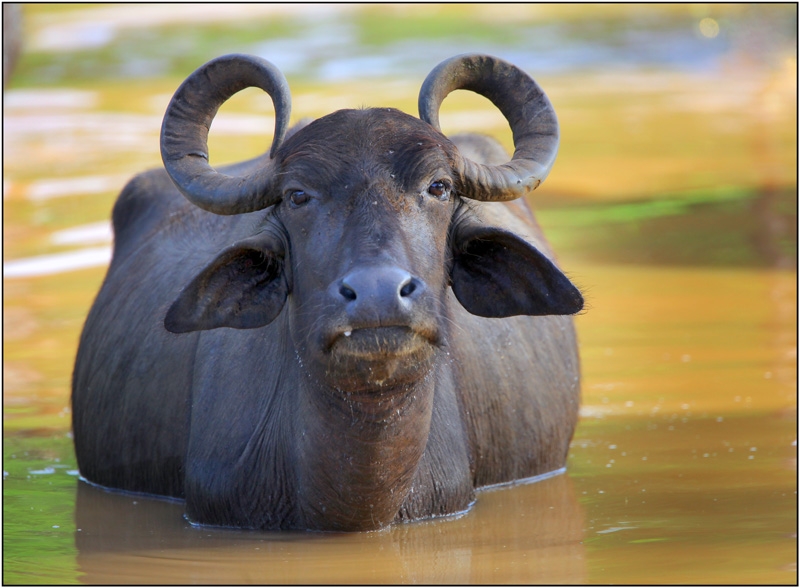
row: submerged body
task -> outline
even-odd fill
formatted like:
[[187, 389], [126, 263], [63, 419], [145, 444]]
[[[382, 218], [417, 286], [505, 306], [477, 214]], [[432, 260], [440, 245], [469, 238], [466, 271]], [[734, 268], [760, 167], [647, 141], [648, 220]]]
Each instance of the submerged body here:
[[73, 379], [73, 420], [76, 451], [82, 476], [100, 485], [185, 499], [188, 518], [199, 523], [253, 528], [374, 529], [394, 522], [462, 512], [474, 501], [474, 489], [562, 469], [577, 418], [579, 399], [579, 362], [571, 315], [583, 305], [579, 293], [551, 262], [552, 255], [525, 201], [479, 202], [462, 197], [469, 189], [455, 165], [461, 157], [496, 166], [497, 145], [472, 135], [448, 140], [428, 123], [387, 108], [336, 112], [299, 130], [273, 153], [223, 170], [227, 177], [252, 177], [271, 165], [280, 177], [278, 200], [258, 209], [215, 214], [190, 203], [163, 169], [137, 176], [121, 194], [114, 208], [115, 249], [110, 269], [84, 327]]

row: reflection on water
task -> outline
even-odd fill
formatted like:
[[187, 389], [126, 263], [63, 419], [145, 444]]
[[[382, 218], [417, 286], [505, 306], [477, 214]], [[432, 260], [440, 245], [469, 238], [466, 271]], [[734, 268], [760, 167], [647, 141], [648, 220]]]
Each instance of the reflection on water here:
[[791, 269], [797, 265], [797, 191], [787, 188], [782, 190], [768, 190], [754, 194], [741, 190], [718, 194], [713, 192], [674, 198], [572, 206], [540, 211], [539, 217], [548, 227], [550, 237], [560, 242], [559, 253], [588, 262], [601, 262], [609, 258], [625, 263], [706, 267], [768, 267]]
[[569, 477], [562, 475], [537, 483], [515, 487], [512, 491], [483, 492], [476, 507], [468, 515], [453, 519], [396, 526], [381, 532], [353, 534], [299, 533], [266, 533], [191, 527], [182, 517], [182, 505], [107, 492], [79, 483], [76, 506], [76, 540], [78, 569], [85, 583], [139, 582], [270, 583], [548, 583], [554, 581], [583, 584], [587, 578], [582, 545], [584, 517]]
[[[7, 579], [127, 583], [357, 583], [406, 582], [635, 583], [794, 583], [796, 579], [796, 276], [794, 272], [741, 268], [652, 267], [637, 265], [587, 264], [566, 260], [578, 282], [587, 284], [591, 310], [578, 319], [584, 375], [583, 413], [569, 455], [568, 473], [542, 482], [482, 492], [472, 510], [461, 517], [397, 526], [382, 532], [359, 534], [264, 533], [191, 527], [182, 517], [182, 504], [104, 491], [77, 481], [70, 438], [33, 429], [44, 424], [65, 431], [63, 408], [75, 338], [98, 278], [89, 278], [88, 271], [20, 280], [6, 303], [11, 309], [25, 308], [31, 291], [58, 291], [45, 313], [32, 306], [17, 322], [6, 360], [41, 372], [5, 394], [7, 431], [4, 449], [4, 569]], [[70, 296], [70, 285], [76, 282], [85, 300]], [[41, 352], [43, 361], [30, 361], [24, 350]], [[46, 567], [39, 564], [42, 553], [49, 553]], [[60, 347], [47, 341], [67, 337]]]
[[584, 416], [573, 443], [569, 467], [587, 514], [587, 555], [590, 582], [664, 583], [796, 583], [797, 514], [796, 409], [796, 273], [721, 267], [649, 267], [633, 265], [599, 268], [586, 276], [596, 293], [590, 311], [578, 321], [584, 368]]

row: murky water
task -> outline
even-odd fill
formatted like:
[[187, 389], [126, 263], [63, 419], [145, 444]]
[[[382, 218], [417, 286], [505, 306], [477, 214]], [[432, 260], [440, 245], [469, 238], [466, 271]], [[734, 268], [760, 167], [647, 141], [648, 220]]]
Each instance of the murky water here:
[[[565, 132], [559, 162], [534, 203], [565, 269], [585, 291], [590, 308], [577, 319], [584, 377], [582, 419], [573, 441], [566, 473], [539, 482], [481, 492], [473, 510], [460, 517], [396, 526], [381, 532], [356, 534], [263, 533], [191, 527], [182, 517], [182, 504], [103, 491], [79, 481], [69, 433], [69, 384], [79, 330], [104, 273], [110, 242], [107, 220], [116, 192], [132, 173], [158, 164], [157, 141], [161, 112], [180, 79], [159, 73], [130, 84], [114, 77], [93, 82], [78, 65], [94, 59], [100, 70], [119, 54], [99, 55], [107, 36], [96, 35], [97, 49], [66, 50], [48, 63], [45, 48], [21, 63], [20, 81], [7, 92], [4, 107], [4, 308], [3, 579], [5, 583], [368, 583], [797, 584], [797, 342], [795, 70], [779, 60], [700, 82], [693, 70], [730, 57], [731, 45], [706, 47], [703, 59], [682, 70], [576, 74], [565, 58], [544, 85], [553, 94]], [[291, 78], [298, 117], [368, 103], [394, 105], [413, 113], [416, 87], [410, 83], [371, 85], [301, 82]], [[271, 113], [259, 96], [244, 95], [214, 127], [212, 148], [230, 161], [259, 152], [268, 140], [251, 129], [271, 129]], [[452, 126], [465, 122], [491, 132], [505, 132], [479, 105], [454, 97], [446, 102]], [[52, 31], [82, 19], [40, 13], [32, 27], [39, 44], [60, 38]], [[338, 13], [339, 27], [360, 40], [362, 13]], [[599, 30], [592, 38], [581, 24], [559, 24], [600, 46], [609, 45]], [[73, 72], [45, 88], [35, 76], [48, 69]], [[520, 44], [483, 37], [509, 53]], [[121, 43], [134, 43], [135, 24], [128, 22]], [[112, 27], [111, 8], [92, 16]], [[399, 63], [397, 50], [381, 49]], [[365, 55], [347, 46], [346, 56]], [[672, 61], [653, 62], [666, 69]]]
[[[572, 445], [567, 473], [541, 482], [482, 492], [474, 509], [460, 518], [397, 526], [383, 532], [352, 535], [288, 533], [274, 534], [193, 528], [183, 519], [181, 504], [104, 492], [77, 481], [74, 458], [64, 422], [66, 382], [74, 344], [60, 344], [59, 322], [69, 322], [67, 283], [96, 283], [101, 272], [91, 271], [7, 282], [7, 310], [18, 313], [31, 298], [51, 298], [44, 312], [31, 310], [27, 336], [22, 318], [7, 341], [9, 353], [40, 356], [6, 365], [6, 422], [14, 428], [6, 434], [4, 452], [4, 567], [7, 579], [18, 581], [76, 580], [94, 583], [386, 582], [665, 583], [793, 583], [796, 552], [795, 273], [760, 269], [698, 269], [572, 264], [577, 281], [590, 285], [591, 311], [578, 318], [584, 366], [584, 414]], [[22, 366], [45, 366], [56, 356], [64, 358], [61, 378], [26, 372]], [[77, 311], [70, 327], [60, 327], [75, 336], [81, 313]]]

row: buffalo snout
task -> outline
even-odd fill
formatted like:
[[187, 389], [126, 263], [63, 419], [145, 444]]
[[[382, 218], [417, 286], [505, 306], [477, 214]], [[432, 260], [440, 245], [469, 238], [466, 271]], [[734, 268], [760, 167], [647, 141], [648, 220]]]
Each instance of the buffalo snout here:
[[425, 283], [405, 270], [393, 266], [379, 267], [362, 267], [350, 272], [331, 286], [332, 293], [338, 304], [343, 305], [350, 327], [356, 329], [389, 326], [406, 326], [412, 320], [415, 304], [420, 299], [426, 288]]

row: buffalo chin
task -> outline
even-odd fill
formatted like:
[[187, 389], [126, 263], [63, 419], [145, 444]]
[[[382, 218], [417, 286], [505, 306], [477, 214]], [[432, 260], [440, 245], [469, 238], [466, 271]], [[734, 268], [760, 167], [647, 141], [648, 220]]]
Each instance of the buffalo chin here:
[[334, 341], [329, 351], [326, 378], [331, 386], [347, 392], [368, 392], [372, 390], [382, 390], [415, 383], [425, 377], [431, 365], [436, 347], [430, 338], [407, 327], [394, 327], [385, 327], [356, 329], [341, 333]]

